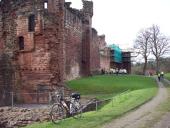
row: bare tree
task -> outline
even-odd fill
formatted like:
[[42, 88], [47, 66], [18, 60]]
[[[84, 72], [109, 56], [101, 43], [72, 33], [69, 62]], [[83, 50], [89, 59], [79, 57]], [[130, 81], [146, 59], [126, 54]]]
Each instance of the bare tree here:
[[151, 34], [148, 30], [149, 29], [144, 29], [139, 32], [136, 40], [134, 46], [135, 49], [139, 49], [139, 54], [141, 54], [144, 59], [143, 74], [145, 74], [147, 66], [148, 57], [150, 53], [149, 44], [149, 42]]
[[160, 32], [160, 28], [156, 25], [153, 25], [149, 30], [151, 35], [150, 38], [150, 48], [152, 53], [155, 57], [156, 61], [156, 71], [159, 72], [160, 70], [160, 58], [166, 54], [170, 49], [170, 43], [168, 38]]

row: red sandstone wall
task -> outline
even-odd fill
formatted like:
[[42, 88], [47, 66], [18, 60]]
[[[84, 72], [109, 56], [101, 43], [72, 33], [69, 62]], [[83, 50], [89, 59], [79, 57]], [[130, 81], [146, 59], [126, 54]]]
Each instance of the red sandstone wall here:
[[[16, 86], [21, 88], [23, 92], [33, 92], [37, 90], [37, 84], [46, 85], [50, 85], [47, 87], [52, 88], [52, 86], [58, 86], [61, 82], [79, 77], [83, 75], [89, 75], [96, 72], [100, 70], [100, 67], [109, 67], [107, 57], [101, 57], [99, 53], [99, 49], [103, 46], [104, 48], [105, 39], [99, 37], [94, 29], [92, 31], [93, 2], [89, 1], [83, 1], [83, 8], [81, 11], [73, 9], [68, 6], [64, 8], [64, 0], [48, 0], [48, 9], [43, 9], [43, 1], [39, 0], [35, 2], [35, 1], [24, 0], [26, 1], [15, 3], [17, 1], [12, 1], [13, 2], [9, 7], [5, 7], [4, 13], [3, 30], [1, 28], [2, 23], [1, 20], [1, 15], [0, 18], [0, 32], [3, 31], [3, 37], [0, 41], [0, 50], [3, 46], [1, 42], [4, 42], [5, 50], [14, 53], [13, 58], [13, 63], [15, 63], [18, 68], [15, 72], [15, 81]], [[35, 14], [35, 32], [28, 32], [28, 16], [31, 14]], [[24, 50], [19, 50], [18, 41], [18, 37], [24, 36], [24, 43], [25, 45]], [[30, 100], [34, 98], [28, 95], [24, 98]], [[5, 5], [7, 6], [7, 0]]]
[[69, 80], [74, 79], [81, 76], [81, 72], [82, 56], [82, 23], [80, 18], [74, 13], [70, 11], [72, 10], [66, 9], [65, 10], [65, 29], [64, 38], [66, 55], [66, 61], [65, 65], [66, 73], [66, 80]]
[[106, 71], [109, 71], [110, 69], [110, 50], [111, 49], [107, 48], [106, 44], [105, 37], [104, 35], [100, 36], [99, 37], [99, 41], [100, 55], [100, 70], [103, 69]]
[[99, 45], [99, 39], [97, 33], [98, 32], [94, 29], [92, 29], [92, 40], [90, 44], [90, 70], [92, 74], [95, 74], [99, 72], [100, 70], [100, 60]]
[[0, 41], [0, 54], [2, 52], [3, 48], [3, 43], [1, 39]]
[[50, 55], [49, 51], [46, 48], [46, 44], [44, 40], [43, 36], [35, 36], [34, 40], [35, 46], [35, 47], [34, 51], [30, 52], [21, 52], [18, 57], [19, 59], [19, 63], [21, 67], [21, 73], [22, 85], [30, 88], [30, 86], [34, 87], [32, 89], [36, 90], [37, 85], [39, 84], [50, 85], [50, 79], [52, 74], [51, 74], [49, 69]]
[[106, 71], [109, 71], [110, 69], [110, 50], [108, 48], [104, 48], [106, 49], [103, 49], [102, 53], [100, 55], [100, 70], [103, 69]]
[[[30, 11], [25, 14], [22, 15], [18, 15], [16, 20], [15, 20], [17, 24], [16, 29], [16, 40], [17, 47], [16, 45], [17, 51], [17, 63], [19, 67], [18, 71], [16, 71], [17, 76], [16, 79], [16, 86], [18, 86], [19, 92], [21, 92], [20, 96], [20, 100], [28, 103], [32, 103], [37, 102], [37, 97], [33, 94], [25, 94], [28, 93], [36, 93], [38, 90], [38, 85], [42, 85], [46, 86], [47, 85], [51, 85], [51, 81], [52, 74], [50, 70], [50, 55], [48, 42], [45, 40], [47, 39], [45, 35], [44, 34], [44, 23], [45, 25], [44, 17], [42, 13], [42, 12], [37, 11], [36, 15], [35, 12], [31, 9], [29, 4], [24, 8], [22, 8], [16, 11], [20, 13], [24, 11], [24, 9], [28, 9]], [[28, 16], [31, 14], [35, 14], [35, 31], [31, 32], [28, 31]], [[19, 35], [24, 37], [24, 50], [19, 50], [18, 39]], [[52, 86], [47, 87], [50, 89], [51, 87]], [[20, 84], [22, 85], [17, 85]]]
[[[16, 36], [17, 38], [21, 36], [25, 37], [24, 38], [24, 50], [18, 50], [18, 57], [17, 55], [18, 60], [17, 64], [18, 63], [20, 67], [20, 78], [22, 82], [22, 86], [24, 89], [32, 91], [37, 89], [37, 85], [40, 84], [49, 85], [50, 83], [50, 79], [51, 75], [49, 69], [50, 54], [48, 50], [48, 46], [43, 35], [41, 35], [42, 33], [42, 25], [43, 18], [38, 11], [37, 16], [33, 11], [29, 4], [28, 7], [24, 7], [27, 8], [29, 8], [30, 12], [28, 12], [28, 15], [21, 15], [17, 16], [16, 23], [17, 23], [16, 32]], [[35, 31], [31, 32], [28, 32], [28, 16], [31, 14], [35, 14]], [[22, 9], [20, 10], [20, 9], [17, 11], [23, 11]], [[18, 45], [17, 48], [18, 49]]]
[[70, 3], [66, 3], [65, 6], [66, 7], [65, 14], [65, 37], [64, 35], [65, 41], [66, 60], [65, 62], [66, 80], [69, 79], [73, 79], [82, 75], [85, 76], [90, 75], [90, 70], [91, 64], [90, 66], [91, 60], [91, 43], [93, 42], [92, 39], [92, 31], [91, 26], [92, 24], [93, 6], [92, 2], [88, 1], [83, 1], [83, 8], [81, 11], [71, 8], [70, 7]]
[[[37, 11], [35, 19], [35, 32], [28, 32], [28, 16], [24, 16], [22, 15], [18, 17], [17, 22], [17, 37], [20, 36], [24, 36], [25, 42], [25, 49], [20, 51], [19, 50], [18, 59], [18, 63], [20, 66], [20, 77], [23, 89], [22, 92], [36, 92], [38, 89], [38, 85], [42, 85], [47, 86], [46, 89], [51, 89], [59, 85], [57, 84], [63, 81], [65, 69], [64, 68], [64, 51], [63, 34], [64, 30], [63, 23], [63, 4], [59, 5], [62, 7], [60, 9], [56, 7], [56, 9], [51, 6], [58, 5], [60, 2], [57, 1], [52, 5], [51, 1], [49, 1], [48, 6], [48, 10], [45, 10], [42, 8], [39, 10], [35, 10]], [[32, 97], [32, 95], [24, 95], [26, 96], [21, 96], [25, 98], [24, 102], [27, 99], [32, 102], [36, 101], [35, 97]], [[30, 9], [30, 13], [34, 13], [32, 9]], [[43, 7], [43, 2], [42, 4], [40, 7]]]
[[105, 49], [103, 48], [107, 47], [107, 45], [105, 39], [105, 35], [101, 35], [100, 37], [99, 35], [99, 48], [101, 49]]
[[3, 48], [3, 39], [2, 38], [3, 28], [2, 15], [2, 11], [0, 7], [0, 54], [2, 52]]
[[57, 8], [56, 11], [56, 13], [47, 13], [44, 17], [46, 22], [45, 23], [45, 30], [44, 35], [45, 33], [46, 42], [47, 42], [49, 46], [50, 56], [50, 72], [52, 73], [52, 77], [50, 80], [51, 85], [57, 87], [55, 86], [59, 86], [59, 83], [61, 83], [64, 81], [65, 77], [65, 65], [66, 57], [65, 59], [66, 54], [65, 49], [64, 34], [64, 1], [62, 0], [56, 0], [56, 2], [54, 6]]
[[[13, 56], [13, 61], [16, 65], [17, 69], [15, 71], [15, 82], [14, 84], [16, 89], [23, 93], [24, 92], [34, 92], [38, 90], [37, 85], [41, 84], [42, 85], [51, 85], [47, 87], [51, 90], [52, 86], [56, 86], [60, 82], [64, 81], [63, 80], [65, 70], [64, 69], [64, 60], [63, 53], [64, 55], [63, 34], [63, 11], [63, 3], [61, 4], [61, 8], [57, 7], [53, 14], [47, 13], [48, 11], [43, 9], [43, 1], [38, 1], [34, 3], [34, 1], [25, 1], [21, 3], [12, 3], [12, 7], [5, 7], [3, 18], [4, 29], [3, 30], [5, 46], [5, 51], [10, 51], [11, 54], [15, 53]], [[31, 14], [35, 14], [35, 32], [28, 32], [28, 16]], [[19, 99], [23, 98], [23, 100], [28, 102], [37, 101], [33, 95], [24, 95], [20, 94]], [[19, 35], [24, 37], [24, 50], [19, 50], [18, 39]], [[2, 23], [1, 20], [1, 15], [0, 18], [0, 28]], [[0, 40], [0, 47], [2, 47], [2, 44]], [[35, 4], [38, 5], [33, 6]], [[1, 27], [0, 30], [1, 32]]]

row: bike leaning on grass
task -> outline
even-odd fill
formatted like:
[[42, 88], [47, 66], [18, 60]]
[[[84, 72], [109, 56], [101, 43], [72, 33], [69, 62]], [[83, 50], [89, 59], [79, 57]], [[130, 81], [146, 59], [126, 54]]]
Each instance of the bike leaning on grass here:
[[67, 117], [73, 116], [71, 117], [78, 119], [76, 118], [81, 118], [82, 114], [82, 107], [80, 103], [80, 94], [78, 93], [72, 93], [70, 97], [70, 98], [69, 102], [66, 101], [61, 94], [56, 94], [56, 103], [53, 104], [51, 110], [50, 115], [52, 122], [56, 124], [59, 123], [59, 122]]

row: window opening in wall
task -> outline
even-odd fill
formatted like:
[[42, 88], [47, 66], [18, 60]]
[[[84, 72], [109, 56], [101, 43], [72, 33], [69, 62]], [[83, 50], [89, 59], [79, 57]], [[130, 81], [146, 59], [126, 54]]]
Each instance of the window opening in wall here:
[[24, 37], [22, 36], [20, 36], [18, 42], [19, 46], [19, 50], [24, 50]]
[[28, 24], [28, 28], [29, 32], [31, 32], [35, 30], [35, 15], [31, 14], [33, 15], [30, 15], [28, 21], [29, 19]]
[[48, 2], [44, 2], [44, 9], [48, 9]]

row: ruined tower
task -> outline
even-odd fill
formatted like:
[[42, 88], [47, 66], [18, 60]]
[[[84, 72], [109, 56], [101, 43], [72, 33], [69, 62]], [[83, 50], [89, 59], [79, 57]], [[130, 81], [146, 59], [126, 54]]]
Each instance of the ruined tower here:
[[[7, 92], [17, 92], [16, 99], [28, 103], [30, 102], [35, 103], [44, 99], [42, 95], [37, 98], [37, 96], [33, 94], [39, 92], [43, 94], [47, 92], [62, 86], [65, 81], [74, 79], [83, 76], [87, 76], [92, 74], [100, 69], [99, 38], [96, 30], [92, 28], [93, 6], [93, 2], [91, 1], [82, 0], [83, 8], [79, 10], [70, 7], [71, 3], [63, 0], [1, 0], [0, 5], [0, 61], [8, 63], [2, 65], [7, 65], [8, 68], [2, 71], [10, 71], [9, 77], [11, 80], [9, 90], [4, 89]], [[0, 74], [0, 86], [4, 85], [3, 80], [5, 75]], [[1, 56], [5, 54], [7, 58], [5, 62]], [[0, 99], [2, 99], [2, 95], [0, 95]]]
[[[10, 60], [15, 68], [14, 79], [13, 83], [14, 89], [9, 91], [24, 92], [36, 92], [40, 88], [45, 88], [49, 90], [56, 86], [59, 86], [59, 83], [63, 82], [64, 60], [63, 38], [64, 22], [64, 1], [62, 0], [16, 0], [2, 0], [0, 4], [1, 5], [0, 12], [2, 14], [0, 17], [0, 51], [10, 56]], [[30, 100], [35, 96], [19, 96], [24, 98], [24, 100]]]
[[90, 59], [91, 49], [90, 51], [90, 46], [92, 39], [92, 24], [93, 8], [93, 3], [92, 1], [88, 1], [82, 0], [83, 4], [83, 10], [82, 8], [83, 16], [83, 38], [82, 36], [83, 43], [82, 41], [83, 45], [82, 43], [83, 47], [82, 52], [83, 54], [82, 59], [83, 65], [82, 63], [83, 70], [83, 74], [89, 75], [91, 74], [90, 69], [91, 64], [89, 63], [91, 62]]

